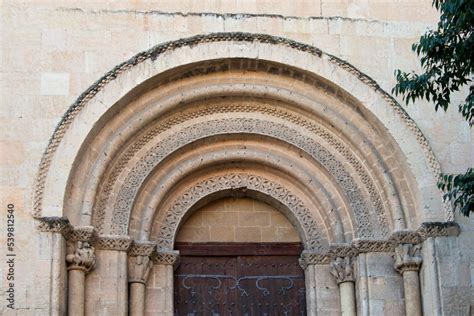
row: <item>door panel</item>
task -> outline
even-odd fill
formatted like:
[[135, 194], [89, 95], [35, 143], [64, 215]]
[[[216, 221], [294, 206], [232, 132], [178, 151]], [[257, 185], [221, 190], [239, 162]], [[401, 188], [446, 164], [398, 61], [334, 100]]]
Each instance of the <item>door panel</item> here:
[[290, 256], [243, 256], [237, 258], [237, 264], [238, 284], [245, 292], [241, 291], [239, 299], [240, 315], [305, 315], [306, 310], [305, 297], [305, 288], [303, 271], [298, 263], [298, 257]]
[[[192, 256], [182, 256], [180, 265], [175, 274], [175, 315], [195, 316], [202, 315], [306, 315], [304, 274], [298, 263], [298, 256], [293, 255], [281, 255], [281, 249], [277, 255], [253, 255], [239, 255], [239, 251], [232, 256], [228, 254], [223, 256], [221, 250], [217, 256], [212, 256], [209, 247], [204, 247], [206, 256], [198, 256], [194, 247]], [[253, 252], [246, 248], [245, 254]], [[270, 251], [266, 253], [275, 253], [275, 251]]]

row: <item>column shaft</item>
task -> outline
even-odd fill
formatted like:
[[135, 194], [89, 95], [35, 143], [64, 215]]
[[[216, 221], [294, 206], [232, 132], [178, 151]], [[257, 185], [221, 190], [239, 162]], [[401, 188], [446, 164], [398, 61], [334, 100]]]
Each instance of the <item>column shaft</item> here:
[[350, 282], [344, 282], [339, 284], [340, 294], [341, 310], [341, 314], [344, 316], [355, 316], [356, 314], [355, 293], [354, 282], [348, 281]]
[[68, 316], [84, 316], [84, 309], [85, 295], [84, 291], [85, 281], [85, 271], [78, 269], [71, 269], [68, 273]]
[[307, 315], [310, 316], [315, 316], [316, 314], [317, 307], [316, 302], [317, 304], [316, 291], [316, 286], [315, 265], [311, 264], [308, 264], [305, 270], [305, 279], [306, 293]]
[[145, 301], [146, 285], [142, 283], [138, 282], [132, 282], [134, 283], [130, 283], [130, 315], [133, 316], [143, 316], [145, 313]]
[[420, 292], [420, 288], [419, 277], [418, 271], [410, 270], [403, 272], [403, 275], [405, 300], [406, 315], [415, 316], [421, 316], [422, 312]]
[[174, 269], [173, 265], [167, 265], [165, 266], [166, 272], [166, 276], [167, 280], [166, 282], [168, 286], [168, 290], [166, 291], [165, 292], [165, 304], [164, 308], [165, 312], [168, 312], [171, 316], [173, 312], [174, 288]]

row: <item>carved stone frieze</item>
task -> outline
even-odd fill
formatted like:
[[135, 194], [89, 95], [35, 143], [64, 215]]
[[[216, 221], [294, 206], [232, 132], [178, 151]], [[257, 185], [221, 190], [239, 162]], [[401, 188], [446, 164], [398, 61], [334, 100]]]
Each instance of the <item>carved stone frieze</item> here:
[[97, 249], [107, 250], [126, 251], [129, 249], [132, 243], [132, 239], [128, 236], [120, 235], [101, 235], [96, 239], [95, 244]]
[[300, 198], [279, 184], [262, 177], [244, 173], [232, 173], [213, 177], [200, 181], [185, 191], [173, 204], [167, 211], [159, 230], [157, 239], [158, 249], [163, 250], [171, 250], [173, 247], [173, 241], [179, 226], [187, 211], [197, 202], [210, 194], [224, 190], [244, 188], [257, 191], [263, 193], [272, 197], [287, 207], [290, 213], [289, 215], [298, 220], [305, 235], [305, 248], [311, 250], [322, 250], [324, 246], [320, 237], [317, 222], [313, 217], [311, 213]]
[[77, 241], [75, 244], [74, 253], [66, 255], [66, 259], [67, 265], [68, 270], [73, 270], [73, 269], [85, 271], [86, 273], [92, 270], [95, 266], [96, 261], [95, 258], [95, 250], [93, 246], [89, 242], [83, 241]]
[[145, 284], [148, 278], [151, 269], [153, 265], [153, 262], [149, 256], [144, 256], [138, 255], [140, 256], [130, 256], [128, 259], [128, 281], [131, 283], [141, 283]]
[[396, 247], [393, 255], [394, 259], [394, 266], [395, 270], [402, 274], [406, 271], [418, 271], [420, 267], [422, 262], [421, 251], [421, 244], [416, 245], [410, 244], [401, 244]]
[[460, 228], [458, 224], [454, 222], [424, 222], [418, 230], [419, 235], [424, 239], [431, 237], [439, 237], [454, 236], [458, 236], [460, 232]]
[[171, 266], [176, 267], [179, 265], [180, 257], [179, 251], [158, 251], [152, 255], [152, 258], [153, 264], [168, 265], [173, 265]]
[[92, 226], [78, 226], [80, 227], [75, 227], [64, 235], [67, 241], [72, 242], [82, 241], [86, 241], [91, 243], [94, 242], [97, 236], [95, 228]]
[[354, 239], [351, 244], [359, 253], [380, 252], [392, 252], [394, 248], [394, 244], [393, 241], [387, 240], [360, 239]]
[[155, 242], [147, 241], [140, 241], [138, 242], [134, 242], [130, 248], [128, 254], [129, 252], [129, 256], [151, 256], [154, 251], [156, 250], [156, 246], [157, 246]]
[[40, 217], [42, 218], [38, 218], [37, 223], [38, 221], [37, 229], [42, 232], [48, 232], [59, 233], [64, 235], [68, 235], [73, 228], [69, 221], [66, 217]]
[[330, 258], [327, 254], [315, 252], [304, 250], [300, 256], [299, 261], [300, 266], [305, 270], [310, 265], [324, 264], [328, 264], [330, 262]]
[[[149, 173], [164, 159], [179, 148], [197, 139], [223, 133], [245, 133], [250, 132], [273, 137], [283, 140], [300, 148], [306, 152], [327, 169], [344, 192], [354, 212], [357, 224], [357, 233], [359, 237], [379, 237], [388, 236], [389, 227], [384, 210], [383, 204], [378, 192], [370, 177], [351, 151], [341, 143], [333, 139], [328, 132], [316, 126], [312, 127], [311, 123], [305, 122], [304, 127], [309, 129], [313, 132], [317, 133], [337, 149], [353, 166], [371, 198], [371, 205], [363, 197], [362, 192], [350, 172], [344, 166], [330, 151], [313, 139], [299, 133], [284, 125], [273, 122], [250, 118], [234, 118], [206, 121], [183, 129], [164, 139], [149, 150], [127, 174], [125, 180], [118, 193], [114, 206], [111, 229], [113, 234], [125, 234], [127, 230], [128, 220], [135, 197], [141, 184]], [[103, 225], [105, 218], [105, 210], [112, 187], [107, 187], [94, 210], [95, 219], [100, 230], [103, 230]], [[285, 119], [289, 119], [292, 115], [285, 112]], [[125, 157], [132, 157], [134, 154], [128, 153]], [[118, 176], [119, 172], [112, 171], [113, 175]], [[370, 215], [372, 209], [376, 216]], [[160, 124], [161, 129], [167, 124]], [[139, 149], [132, 146], [133, 150]]]
[[354, 282], [355, 280], [354, 274], [353, 261], [352, 257], [337, 257], [332, 260], [330, 273], [334, 276], [338, 284], [345, 282]]
[[422, 241], [421, 237], [418, 232], [419, 231], [409, 230], [399, 230], [401, 231], [397, 231], [393, 232], [389, 239], [390, 240], [396, 245], [401, 244], [418, 244]]
[[329, 250], [328, 255], [333, 258], [340, 257], [352, 257], [357, 256], [358, 252], [358, 250], [350, 244], [331, 244]]

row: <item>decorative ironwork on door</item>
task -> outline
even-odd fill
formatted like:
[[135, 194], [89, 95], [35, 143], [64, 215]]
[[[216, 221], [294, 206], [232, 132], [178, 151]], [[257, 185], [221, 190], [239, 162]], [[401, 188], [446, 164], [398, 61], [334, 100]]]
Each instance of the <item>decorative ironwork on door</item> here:
[[227, 315], [306, 315], [305, 283], [304, 274], [298, 263], [298, 256], [269, 256], [255, 255], [215, 256], [182, 256], [180, 266], [175, 273], [175, 315], [193, 316], [204, 315], [220, 316]]

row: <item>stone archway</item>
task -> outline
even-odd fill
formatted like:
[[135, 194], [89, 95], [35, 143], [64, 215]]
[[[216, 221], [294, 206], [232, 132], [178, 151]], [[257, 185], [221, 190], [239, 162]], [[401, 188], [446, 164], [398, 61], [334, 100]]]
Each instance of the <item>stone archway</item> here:
[[[84, 275], [91, 270], [86, 282], [93, 288], [108, 281], [118, 285], [110, 299], [108, 313], [123, 314], [127, 309], [127, 289], [130, 282], [131, 301], [141, 314], [150, 267], [164, 271], [165, 280], [169, 279], [179, 255], [173, 251], [173, 242], [179, 226], [193, 205], [212, 194], [240, 189], [274, 200], [297, 228], [306, 247], [300, 261], [307, 271], [308, 311], [314, 314], [328, 302], [317, 297], [321, 291], [314, 282], [318, 275], [329, 275], [329, 263], [333, 261], [333, 273], [340, 284], [351, 283], [352, 287], [341, 286], [341, 294], [355, 306], [355, 278], [362, 294], [370, 281], [367, 275], [346, 275], [356, 260], [361, 272], [369, 265], [369, 258], [380, 256], [385, 265], [391, 264], [390, 255], [398, 244], [419, 244], [428, 234], [447, 234], [446, 227], [430, 229], [419, 225], [428, 220], [444, 221], [451, 218], [451, 211], [443, 212], [435, 181], [439, 166], [426, 140], [413, 122], [395, 101], [369, 78], [346, 63], [315, 48], [284, 39], [263, 35], [233, 33], [200, 36], [155, 47], [118, 66], [82, 95], [66, 114], [52, 138], [41, 163], [36, 189], [34, 214], [42, 223], [41, 229], [63, 233], [69, 243], [70, 274], [81, 276], [69, 282], [70, 289], [84, 295]], [[101, 294], [90, 290], [75, 308], [93, 311], [102, 303]], [[94, 254], [93, 246], [97, 248], [97, 262], [109, 262], [92, 270], [94, 261], [80, 259], [83, 253]], [[392, 291], [397, 292], [402, 279], [394, 273], [387, 276], [393, 283]], [[72, 226], [65, 221], [49, 216], [67, 216]], [[362, 314], [366, 312], [365, 305], [358, 304]], [[411, 250], [409, 258], [416, 257], [416, 251]]]
[[261, 194], [275, 201], [273, 204], [281, 204], [283, 213], [295, 223], [301, 232], [305, 249], [317, 251], [321, 251], [325, 248], [319, 233], [317, 223], [301, 199], [286, 188], [268, 179], [258, 176], [242, 173], [233, 173], [231, 174], [225, 174], [205, 179], [198, 182], [184, 192], [179, 198], [174, 201], [173, 206], [168, 209], [160, 226], [157, 241], [158, 249], [165, 251], [169, 251], [173, 250], [173, 244], [179, 227], [183, 222], [188, 212], [201, 200], [211, 195], [227, 190], [243, 190], [250, 196]]
[[[274, 207], [241, 190], [221, 193], [196, 205], [196, 209], [178, 231], [175, 247], [180, 253], [180, 264], [174, 272], [174, 314], [183, 315], [192, 312], [208, 315], [213, 312], [225, 315], [230, 313], [240, 315], [281, 314], [302, 315], [306, 313], [304, 272], [297, 261], [303, 247], [298, 234], [291, 222]], [[146, 301], [147, 313], [153, 306], [153, 302]]]

